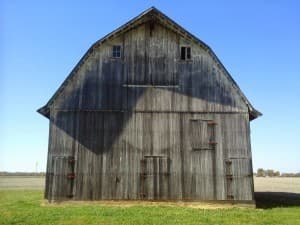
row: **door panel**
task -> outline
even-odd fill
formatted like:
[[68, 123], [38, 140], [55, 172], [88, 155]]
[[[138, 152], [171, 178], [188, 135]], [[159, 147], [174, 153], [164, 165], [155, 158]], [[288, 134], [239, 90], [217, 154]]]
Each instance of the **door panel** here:
[[66, 199], [72, 197], [73, 197], [73, 182], [75, 178], [75, 176], [73, 172], [73, 158], [60, 156], [57, 156], [52, 158], [52, 171], [51, 175], [52, 183], [51, 191], [55, 201], [55, 199]]
[[252, 164], [249, 158], [232, 158], [231, 157], [230, 162], [231, 169], [230, 167], [231, 175], [232, 179], [227, 182], [228, 183], [232, 183], [231, 185], [231, 189], [227, 190], [232, 193], [231, 194], [232, 199], [237, 200], [251, 200], [253, 199], [252, 192], [253, 183], [252, 182], [252, 169], [251, 164]]
[[189, 172], [191, 173], [190, 182], [190, 186], [188, 189], [191, 193], [187, 195], [186, 199], [214, 200], [216, 195], [216, 186], [215, 161], [216, 142], [215, 139], [215, 128], [216, 124], [213, 120], [203, 119], [189, 119], [189, 136], [191, 157], [189, 164]]
[[164, 199], [168, 199], [169, 187], [169, 161], [167, 157], [159, 156], [146, 156], [142, 161], [142, 171], [143, 171], [141, 175], [141, 198], [149, 200]]

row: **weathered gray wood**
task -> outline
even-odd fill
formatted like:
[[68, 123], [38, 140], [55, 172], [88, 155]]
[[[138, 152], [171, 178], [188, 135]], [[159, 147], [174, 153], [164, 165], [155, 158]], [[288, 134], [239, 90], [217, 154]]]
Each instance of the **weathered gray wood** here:
[[[231, 194], [238, 200], [252, 200], [252, 189], [251, 152], [249, 151], [248, 132], [243, 132], [243, 124], [247, 124], [248, 118], [247, 114], [236, 114], [166, 113], [141, 112], [137, 113], [107, 112], [79, 112], [75, 114], [68, 112], [60, 112], [56, 115], [59, 121], [79, 120], [78, 138], [71, 137], [74, 127], [70, 121], [70, 128], [58, 129], [64, 125], [57, 122], [56, 129], [51, 130], [52, 146], [61, 146], [63, 152], [60, 156], [64, 159], [72, 155], [72, 148], [77, 148], [76, 169], [74, 182], [76, 187], [74, 199], [145, 199], [142, 194], [147, 194], [148, 199], [221, 200], [227, 199], [227, 193]], [[48, 198], [65, 198], [71, 192], [66, 188], [68, 184], [64, 184], [65, 188], [61, 188], [62, 180], [56, 179], [57, 167], [49, 163], [49, 173], [54, 173], [54, 178], [48, 180], [52, 185], [48, 186]], [[195, 126], [194, 122], [206, 124], [197, 137], [194, 132], [191, 127]], [[210, 148], [208, 143], [198, 149], [193, 148], [193, 143], [201, 143], [205, 140], [215, 142]], [[60, 164], [63, 177], [72, 172], [68, 164], [64, 166]], [[201, 142], [193, 139], [201, 139], [201, 135], [212, 126], [214, 126], [214, 135], [203, 135]], [[150, 167], [145, 172], [140, 162], [145, 159], [152, 159], [145, 164]], [[59, 155], [54, 148], [49, 157], [53, 162]], [[157, 177], [152, 179], [141, 179], [144, 172]], [[227, 160], [231, 160], [231, 168], [229, 172], [224, 168]], [[163, 165], [158, 159], [166, 159], [169, 163]], [[236, 189], [226, 190], [228, 185], [232, 185]], [[232, 175], [232, 180], [228, 181], [225, 175]], [[143, 190], [146, 181], [148, 190]], [[214, 121], [215, 125], [206, 125]], [[55, 194], [51, 195], [53, 189]]]
[[[49, 141], [45, 198], [52, 200], [63, 200], [67, 199], [84, 200], [123, 199], [170, 200], [253, 200], [253, 185], [249, 119], [249, 106], [237, 87], [207, 49], [201, 44], [197, 43], [168, 25], [159, 17], [151, 16], [108, 39], [100, 45], [95, 46], [91, 54], [85, 56], [85, 62], [78, 68], [61, 93], [57, 95], [48, 107], [50, 118]], [[192, 50], [192, 60], [180, 60], [180, 46], [190, 46]], [[111, 47], [116, 44], [121, 45], [122, 57], [117, 59], [111, 57]]]

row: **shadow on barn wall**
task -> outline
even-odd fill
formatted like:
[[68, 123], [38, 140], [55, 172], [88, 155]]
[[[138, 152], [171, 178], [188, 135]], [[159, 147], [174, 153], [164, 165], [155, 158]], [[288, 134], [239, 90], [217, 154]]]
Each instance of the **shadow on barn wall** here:
[[[213, 71], [209, 72], [208, 66], [204, 65], [202, 61], [199, 62], [199, 68], [193, 72], [195, 66], [191, 63], [177, 63], [177, 69], [178, 73], [174, 74], [167, 79], [163, 76], [153, 79], [149, 73], [143, 80], [130, 80], [125, 77], [111, 76], [114, 74], [124, 74], [120, 71], [120, 64], [115, 61], [108, 61], [103, 63], [102, 67], [102, 71], [88, 71], [85, 76], [82, 87], [79, 85], [67, 95], [63, 101], [63, 108], [68, 110], [57, 111], [56, 118], [51, 120], [56, 127], [62, 130], [81, 144], [91, 151], [97, 154], [109, 151], [114, 143], [121, 135], [123, 130], [133, 114], [133, 110], [158, 111], [164, 111], [173, 112], [180, 111], [180, 104], [186, 104], [182, 107], [182, 111], [193, 112], [193, 102], [200, 100], [199, 104], [203, 103], [203, 109], [204, 111], [207, 103], [211, 103], [219, 107], [228, 106], [234, 111], [243, 111], [247, 110], [241, 99], [236, 99], [232, 93], [232, 87], [223, 85], [220, 77], [224, 74], [218, 74]], [[167, 87], [126, 87], [127, 84], [132, 85], [158, 85]], [[164, 58], [154, 60], [156, 64], [163, 64]], [[145, 129], [151, 130], [151, 123], [147, 123]], [[161, 69], [156, 73], [163, 74], [164, 68], [157, 67]], [[84, 112], [79, 113], [76, 109], [84, 109]], [[96, 110], [102, 109], [105, 113]], [[101, 77], [96, 75], [101, 72]], [[138, 61], [144, 61], [141, 57]]]

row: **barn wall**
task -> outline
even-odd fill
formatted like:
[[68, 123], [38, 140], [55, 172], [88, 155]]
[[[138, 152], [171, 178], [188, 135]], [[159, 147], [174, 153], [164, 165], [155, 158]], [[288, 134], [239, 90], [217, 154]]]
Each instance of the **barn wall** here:
[[[249, 144], [248, 114], [212, 114], [190, 113], [150, 113], [142, 112], [133, 114], [116, 112], [63, 112], [59, 111], [56, 116], [57, 122], [51, 125], [51, 132], [52, 144], [49, 157], [48, 178], [52, 181], [48, 184], [46, 192], [50, 198], [64, 199], [72, 193], [75, 199], [95, 200], [104, 199], [145, 199], [222, 200], [231, 199], [230, 195], [236, 200], [253, 200], [252, 191], [253, 182], [251, 164], [251, 152]], [[214, 121], [214, 139], [216, 143], [211, 149], [193, 149], [193, 145], [201, 136], [194, 137], [190, 125], [195, 121]], [[152, 173], [159, 169], [162, 175], [155, 181]], [[71, 156], [76, 158], [74, 165], [67, 161]], [[68, 179], [68, 174], [74, 172], [75, 179]], [[227, 168], [227, 161], [231, 161], [231, 168]], [[160, 164], [155, 161], [159, 156]], [[153, 168], [158, 164], [162, 168]]]
[[[45, 198], [56, 200], [69, 199], [85, 200], [112, 199], [146, 199], [223, 200], [229, 199], [240, 200], [253, 200], [253, 188], [252, 169], [249, 128], [248, 109], [228, 78], [204, 49], [159, 24], [151, 25], [147, 23], [138, 26], [125, 33], [102, 44], [91, 54], [50, 108], [50, 129]], [[192, 60], [188, 61], [179, 60], [180, 45], [188, 45], [192, 47]], [[114, 44], [121, 44], [123, 55], [121, 59], [111, 59], [111, 49]], [[208, 125], [210, 120], [217, 124]], [[206, 143], [199, 141], [200, 136]], [[215, 139], [208, 141], [208, 137]]]

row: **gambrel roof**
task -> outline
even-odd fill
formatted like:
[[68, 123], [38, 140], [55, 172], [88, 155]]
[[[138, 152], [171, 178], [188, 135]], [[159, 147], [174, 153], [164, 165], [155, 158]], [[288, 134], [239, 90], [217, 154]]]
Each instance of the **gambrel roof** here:
[[47, 104], [38, 110], [38, 112], [47, 117], [49, 117], [49, 110], [52, 104], [55, 100], [69, 83], [73, 76], [79, 69], [87, 59], [89, 55], [93, 53], [97, 47], [108, 40], [113, 38], [136, 27], [141, 24], [154, 19], [167, 27], [181, 36], [199, 45], [211, 56], [218, 66], [224, 73], [231, 82], [233, 87], [237, 90], [237, 92], [245, 103], [247, 105], [250, 117], [250, 121], [262, 115], [261, 113], [254, 108], [224, 66], [209, 46], [202, 41], [186, 30], [163, 13], [154, 7], [151, 7], [117, 29], [102, 38], [93, 44], [84, 55], [73, 69], [68, 76], [47, 103]]

